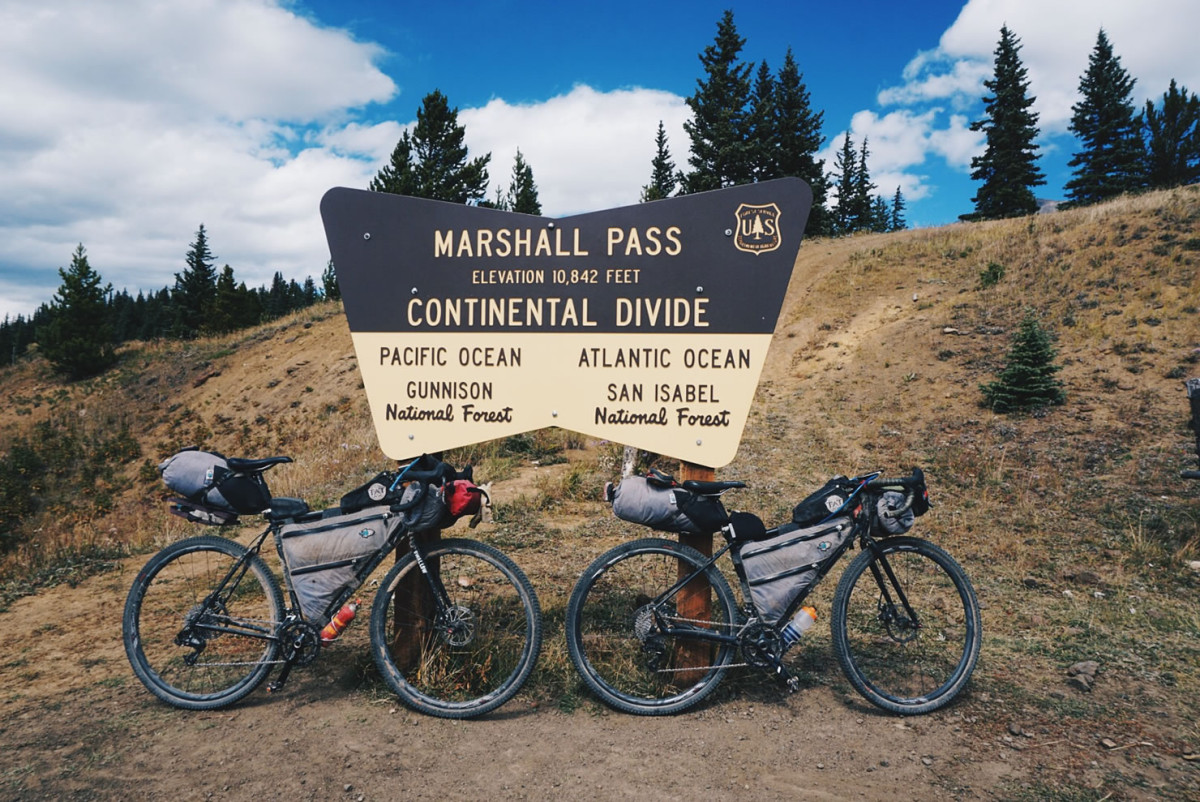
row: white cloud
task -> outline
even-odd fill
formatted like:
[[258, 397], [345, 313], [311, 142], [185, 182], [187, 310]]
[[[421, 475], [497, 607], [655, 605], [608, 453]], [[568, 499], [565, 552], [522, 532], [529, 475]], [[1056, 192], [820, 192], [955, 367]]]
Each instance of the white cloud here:
[[[969, 130], [970, 120], [983, 118], [984, 80], [992, 77], [1000, 29], [1005, 25], [1020, 39], [1022, 64], [1026, 67], [1041, 136], [1039, 142], [1043, 156], [1069, 152], [1075, 147], [1068, 131], [1073, 104], [1079, 100], [1078, 87], [1101, 28], [1105, 30], [1123, 67], [1135, 78], [1134, 101], [1139, 107], [1149, 98], [1159, 99], [1172, 77], [1194, 91], [1200, 89], [1200, 60], [1195, 57], [1195, 31], [1200, 29], [1200, 3], [1190, 0], [1056, 0], [969, 0], [934, 50], [920, 52], [906, 65], [902, 84], [879, 91], [877, 101], [882, 107], [902, 107], [881, 117], [855, 115], [851, 137], [860, 142], [862, 134], [870, 134], [872, 151], [897, 135], [882, 123], [897, 114], [915, 126], [910, 135], [897, 141], [909, 155], [909, 165], [870, 161], [873, 179], [882, 187], [884, 171], [899, 170], [903, 173], [933, 156], [955, 170], [966, 173], [972, 157], [983, 152], [984, 135]], [[926, 189], [917, 175], [908, 178], [918, 193]], [[909, 152], [912, 147], [924, 147], [921, 158]]]
[[[919, 114], [904, 108], [881, 116], [870, 110], [860, 111], [853, 116], [848, 134], [856, 151], [860, 151], [865, 140], [868, 147], [867, 167], [878, 194], [890, 199], [898, 186], [908, 202], [928, 197], [932, 190], [928, 183], [928, 176], [918, 170], [931, 152], [949, 157], [955, 142], [952, 136], [933, 127], [942, 110], [935, 108]], [[832, 171], [847, 132], [843, 131], [833, 136], [818, 157], [825, 160], [827, 171]], [[958, 117], [961, 126], [966, 124]]]
[[688, 141], [681, 125], [690, 113], [682, 97], [658, 90], [632, 89], [602, 93], [586, 86], [576, 86], [568, 93], [537, 104], [515, 105], [496, 99], [479, 109], [460, 110], [459, 123], [465, 126], [471, 155], [492, 152], [489, 174], [492, 184], [507, 189], [517, 148], [533, 171], [544, 215], [562, 216], [638, 203], [640, 187], [649, 182], [658, 123], [663, 122], [671, 156], [677, 168], [687, 168]]
[[266, 283], [277, 269], [289, 277], [320, 274], [327, 253], [317, 208], [321, 193], [331, 185], [362, 180], [363, 162], [334, 151], [301, 150], [305, 130], [316, 124], [336, 124], [363, 103], [390, 100], [397, 87], [374, 63], [383, 54], [378, 46], [357, 42], [344, 32], [321, 28], [266, 0], [192, 0], [188, 3], [75, 1], [46, 4], [35, 1], [0, 6], [0, 186], [0, 266], [4, 287], [0, 315], [22, 313], [49, 299], [76, 244], [84, 243], [93, 266], [118, 288], [155, 290], [170, 283], [198, 226], [205, 223], [219, 264], [229, 261], [248, 284]]
[[[91, 263], [113, 287], [153, 291], [171, 284], [199, 225], [205, 224], [218, 266], [228, 263], [251, 286], [268, 283], [276, 270], [288, 278], [320, 275], [328, 255], [318, 204], [330, 186], [365, 186], [389, 156], [407, 122], [364, 123], [359, 117], [368, 104], [388, 102], [397, 86], [376, 64], [387, 54], [379, 47], [297, 16], [273, 0], [193, 0], [183, 4], [144, 0], [65, 0], [51, 4], [30, 0], [0, 5], [0, 184], [6, 190], [0, 197], [0, 315], [27, 314], [51, 297], [77, 243], [84, 243]], [[545, 213], [556, 216], [634, 203], [649, 177], [658, 121], [663, 120], [676, 163], [686, 166], [685, 102], [666, 91], [631, 89], [604, 93], [582, 86], [541, 103], [516, 106], [499, 100], [459, 113], [472, 155], [491, 151], [491, 182], [507, 186], [518, 146], [533, 169]]]
[[1133, 92], [1139, 105], [1147, 99], [1161, 97], [1172, 77], [1188, 87], [1200, 87], [1200, 59], [1195, 58], [1195, 32], [1200, 24], [1200, 5], [1192, 0], [1143, 0], [1135, 4], [1122, 0], [971, 0], [942, 36], [937, 50], [919, 53], [905, 69], [903, 85], [883, 90], [878, 97], [881, 104], [911, 104], [929, 100], [948, 100], [965, 95], [967, 100], [978, 101], [982, 94], [982, 79], [991, 77], [1000, 28], [1005, 25], [1021, 40], [1020, 58], [1026, 69], [1043, 133], [1066, 132], [1072, 106], [1078, 99], [1078, 86], [1101, 28], [1105, 30], [1123, 67], [1138, 81]]

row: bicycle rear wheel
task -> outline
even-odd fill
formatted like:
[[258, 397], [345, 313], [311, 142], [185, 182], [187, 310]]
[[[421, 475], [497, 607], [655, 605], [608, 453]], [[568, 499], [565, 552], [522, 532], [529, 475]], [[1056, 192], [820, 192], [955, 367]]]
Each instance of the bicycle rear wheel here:
[[[174, 706], [195, 711], [227, 706], [245, 697], [265, 679], [279, 650], [275, 632], [285, 607], [278, 584], [258, 555], [247, 556], [245, 547], [224, 538], [205, 536], [179, 541], [156, 554], [138, 574], [128, 594], [124, 610], [122, 634], [126, 652], [136, 676], [154, 695]], [[218, 595], [217, 588], [244, 557], [244, 572], [236, 572]]]
[[[981, 623], [978, 602], [970, 582], [960, 566], [942, 549], [922, 539], [903, 537], [878, 542], [879, 556], [867, 549], [853, 560], [837, 585], [831, 618], [834, 651], [849, 681], [856, 690], [879, 708], [902, 714], [922, 714], [937, 710], [953, 699], [967, 683], [977, 661], [981, 640]], [[889, 566], [896, 581], [890, 580], [884, 565]]]
[[715, 597], [710, 599], [707, 610], [679, 610], [679, 593], [658, 599], [679, 580], [709, 562], [697, 549], [664, 539], [645, 539], [621, 545], [592, 562], [577, 582], [567, 608], [566, 630], [570, 657], [583, 680], [605, 703], [624, 712], [654, 716], [675, 713], [697, 704], [717, 687], [734, 655], [733, 645], [664, 633], [663, 626], [732, 634], [738, 616], [733, 592], [720, 572], [712, 566], [704, 573]]
[[427, 581], [410, 551], [386, 575], [373, 603], [370, 630], [373, 656], [384, 679], [406, 705], [419, 712], [444, 718], [466, 718], [487, 714], [513, 697], [528, 679], [540, 651], [542, 627], [540, 607], [532, 586], [518, 567], [497, 549], [468, 539], [443, 540], [422, 553], [426, 565], [439, 577], [450, 605], [439, 613]]

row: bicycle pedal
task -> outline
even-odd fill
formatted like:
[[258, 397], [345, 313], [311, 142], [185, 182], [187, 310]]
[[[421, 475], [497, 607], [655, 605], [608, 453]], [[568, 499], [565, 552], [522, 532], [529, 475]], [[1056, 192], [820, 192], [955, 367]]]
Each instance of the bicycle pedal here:
[[789, 694], [797, 692], [800, 688], [800, 681], [798, 677], [792, 676], [786, 680], [785, 686]]

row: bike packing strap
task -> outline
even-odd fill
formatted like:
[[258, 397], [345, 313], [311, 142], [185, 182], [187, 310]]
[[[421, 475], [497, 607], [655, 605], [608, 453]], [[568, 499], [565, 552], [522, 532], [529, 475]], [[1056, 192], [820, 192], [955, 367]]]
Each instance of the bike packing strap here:
[[403, 525], [402, 517], [385, 505], [366, 508], [351, 514], [343, 514], [338, 507], [308, 516], [297, 522], [280, 527], [280, 536], [289, 573], [305, 619], [315, 624], [322, 624], [329, 616], [328, 608], [340, 592], [355, 580], [359, 565], [387, 545], [394, 532]]
[[781, 528], [781, 533], [767, 540], [745, 543], [740, 548], [739, 554], [744, 568], [753, 603], [764, 622], [771, 624], [776, 623], [792, 602], [815, 581], [822, 565], [837, 554], [839, 548], [850, 536], [853, 530], [852, 520], [847, 517], [839, 517], [818, 525], [802, 528], [792, 524]]

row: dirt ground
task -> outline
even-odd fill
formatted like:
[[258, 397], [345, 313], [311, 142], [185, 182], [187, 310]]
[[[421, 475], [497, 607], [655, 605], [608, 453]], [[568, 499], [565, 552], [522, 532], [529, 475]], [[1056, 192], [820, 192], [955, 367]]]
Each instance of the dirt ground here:
[[[1145, 792], [1126, 786], [1117, 798], [1186, 798], [1185, 784], [1195, 781], [1195, 765], [1140, 737], [1105, 748], [1092, 732], [1023, 731], [1019, 723], [979, 712], [989, 708], [978, 692], [931, 716], [906, 719], [882, 714], [851, 694], [832, 664], [818, 671], [821, 680], [788, 697], [767, 681], [746, 680], [694, 712], [662, 719], [617, 714], [586, 700], [570, 713], [537, 702], [524, 692], [491, 716], [463, 723], [429, 718], [405, 710], [379, 683], [367, 652], [365, 627], [356, 625], [313, 666], [297, 670], [278, 696], [260, 689], [239, 705], [221, 712], [181, 712], [156, 701], [134, 678], [123, 653], [119, 629], [124, 595], [143, 556], [107, 573], [18, 600], [0, 618], [8, 646], [0, 663], [0, 796], [6, 799], [324, 800], [625, 798], [684, 799], [697, 797], [890, 800], [1043, 798], [1050, 777], [1078, 783], [1078, 796], [1059, 786], [1054, 799], [1100, 799], [1091, 792], [1115, 774], [1136, 774]], [[548, 626], [547, 639], [563, 637]]]

